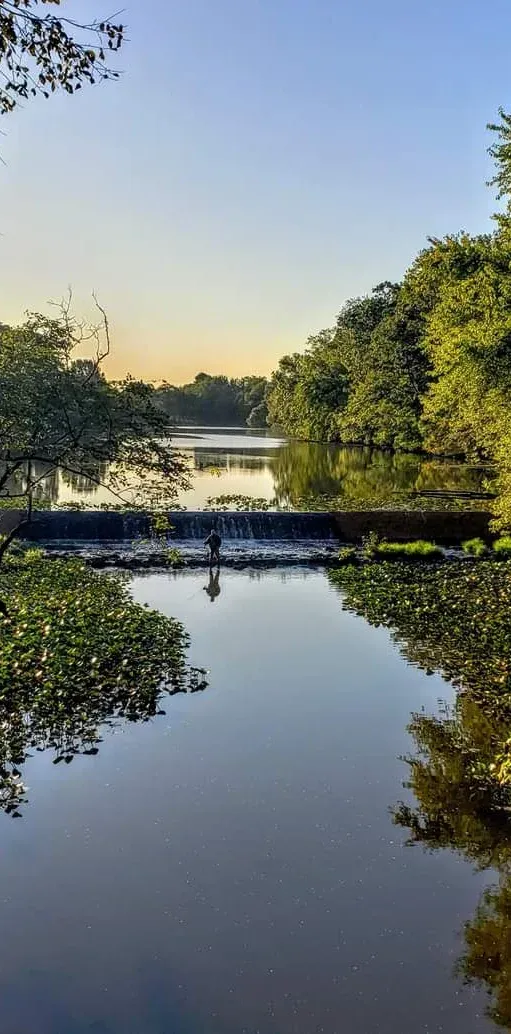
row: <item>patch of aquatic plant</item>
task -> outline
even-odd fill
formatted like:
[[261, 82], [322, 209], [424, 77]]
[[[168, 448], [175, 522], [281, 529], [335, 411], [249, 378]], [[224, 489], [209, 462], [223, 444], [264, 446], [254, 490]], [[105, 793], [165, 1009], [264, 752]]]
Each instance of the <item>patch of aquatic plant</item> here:
[[343, 564], [348, 564], [357, 563], [360, 556], [359, 552], [356, 547], [352, 546], [345, 547], [340, 548], [337, 556], [340, 563]]
[[498, 883], [483, 892], [479, 906], [464, 929], [465, 948], [456, 969], [466, 982], [484, 985], [489, 995], [489, 1017], [508, 1031], [511, 1027], [511, 1000], [509, 996], [511, 965], [511, 628], [511, 561], [502, 556], [502, 562], [467, 565], [462, 559], [419, 568], [405, 563], [343, 567], [328, 576], [341, 593], [344, 607], [364, 616], [371, 624], [386, 626], [407, 660], [431, 675], [436, 672], [453, 683], [457, 691], [452, 705], [441, 705], [437, 714], [413, 713], [409, 728], [416, 750], [407, 756], [406, 800], [393, 807], [393, 821], [408, 832], [410, 844], [420, 844], [427, 850], [449, 850], [465, 858], [479, 870], [498, 870]]
[[511, 535], [505, 535], [493, 542], [493, 547], [494, 552], [501, 556], [507, 557], [511, 557]]
[[[74, 500], [55, 503], [50, 506], [41, 508], [70, 511], [92, 511], [109, 512], [151, 514], [160, 515], [166, 515], [169, 511], [168, 506], [164, 506], [160, 509], [154, 507], [154, 505], [147, 505], [140, 501], [131, 503], [105, 502], [95, 504], [93, 500], [89, 501], [82, 501]], [[187, 509], [184, 505], [173, 502], [171, 512], [182, 512]]]
[[389, 542], [385, 539], [380, 537], [378, 533], [374, 531], [364, 538], [362, 548], [362, 556], [367, 560], [386, 560], [391, 561], [402, 560], [429, 561], [442, 559], [444, 555], [442, 549], [433, 543], [425, 540], [416, 540], [408, 542]]
[[275, 500], [270, 500], [260, 497], [256, 497], [240, 494], [225, 494], [214, 497], [209, 497], [206, 501], [205, 511], [214, 512], [230, 511], [245, 512], [266, 512], [276, 508]]
[[361, 550], [354, 547], [343, 547], [339, 550], [338, 559], [343, 564], [354, 563], [366, 561], [388, 561], [411, 560], [419, 561], [426, 560], [430, 561], [441, 560], [444, 555], [441, 548], [430, 542], [419, 540], [406, 543], [390, 542], [380, 539], [376, 533], [372, 533], [365, 539]]
[[476, 557], [482, 557], [488, 553], [488, 548], [485, 542], [480, 538], [475, 538], [462, 542], [462, 550], [468, 555]]
[[53, 751], [53, 763], [69, 764], [77, 754], [97, 755], [103, 727], [121, 721], [146, 721], [160, 712], [163, 695], [206, 688], [205, 671], [186, 665], [188, 639], [181, 623], [133, 602], [124, 578], [96, 574], [78, 561], [43, 560], [38, 550], [29, 550], [23, 555], [8, 555], [0, 570], [0, 598], [4, 604], [0, 621], [0, 808], [17, 817], [27, 798], [21, 768], [30, 749]]
[[362, 554], [364, 558], [369, 560], [375, 558], [377, 550], [382, 540], [380, 535], [376, 531], [371, 531], [368, 535], [364, 537], [362, 545]]
[[[26, 499], [22, 497], [10, 497], [0, 496], [0, 509], [4, 510], [5, 509], [24, 510], [26, 505]], [[33, 510], [47, 510], [51, 509], [51, 502], [43, 498], [36, 497], [33, 501]]]
[[426, 560], [441, 559], [444, 555], [442, 549], [433, 543], [425, 540], [417, 540], [408, 542], [392, 542], [382, 541], [377, 545], [375, 554], [377, 558], [393, 560], [391, 559]]
[[372, 624], [386, 626], [408, 660], [430, 672], [438, 671], [447, 679], [510, 723], [510, 731], [501, 742], [501, 746], [511, 730], [511, 561], [494, 564], [467, 565], [463, 560], [451, 560], [419, 567], [403, 562], [371, 564], [341, 568], [327, 574], [342, 593], [343, 606], [358, 613]]

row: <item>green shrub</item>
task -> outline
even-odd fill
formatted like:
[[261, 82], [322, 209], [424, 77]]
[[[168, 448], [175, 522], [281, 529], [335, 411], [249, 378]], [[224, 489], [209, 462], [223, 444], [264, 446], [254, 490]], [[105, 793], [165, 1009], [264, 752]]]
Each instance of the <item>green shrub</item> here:
[[493, 543], [493, 547], [494, 551], [501, 555], [506, 556], [511, 555], [511, 535], [505, 535], [500, 538]]
[[473, 538], [462, 543], [462, 550], [469, 555], [476, 557], [480, 557], [486, 554], [488, 550], [484, 541], [480, 538]]
[[406, 543], [394, 542], [381, 542], [376, 548], [376, 557], [383, 559], [403, 559], [426, 560], [438, 559], [442, 557], [443, 553], [441, 549], [433, 543], [422, 540], [418, 540]]

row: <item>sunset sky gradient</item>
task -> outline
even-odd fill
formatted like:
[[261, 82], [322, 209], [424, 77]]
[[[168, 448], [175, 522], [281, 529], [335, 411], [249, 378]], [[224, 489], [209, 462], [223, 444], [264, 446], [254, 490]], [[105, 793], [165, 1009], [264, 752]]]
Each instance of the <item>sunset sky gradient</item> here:
[[[0, 322], [20, 322], [26, 309], [39, 310], [73, 286], [76, 311], [88, 315], [93, 288], [110, 314], [115, 351], [108, 372], [184, 382], [201, 370], [231, 374], [270, 373], [282, 353], [301, 348], [308, 334], [332, 323], [343, 301], [385, 279], [398, 279], [429, 235], [489, 229], [494, 200], [484, 183], [490, 174], [485, 123], [495, 118], [498, 106], [511, 107], [510, 51], [511, 7], [508, 0], [428, 0], [214, 0], [130, 0], [125, 14], [130, 40], [118, 59], [123, 81], [31, 103], [1, 121], [0, 155]], [[111, 14], [104, 0], [64, 0], [62, 12], [81, 19]]]

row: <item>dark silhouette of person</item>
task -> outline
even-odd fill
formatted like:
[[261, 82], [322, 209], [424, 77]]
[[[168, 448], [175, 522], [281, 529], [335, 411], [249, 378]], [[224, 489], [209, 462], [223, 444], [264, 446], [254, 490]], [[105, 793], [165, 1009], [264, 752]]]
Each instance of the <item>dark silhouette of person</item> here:
[[218, 566], [220, 563], [220, 549], [222, 542], [220, 537], [213, 527], [208, 537], [205, 541], [204, 545], [209, 547], [210, 551], [210, 569], [215, 562]]
[[210, 567], [210, 571], [209, 584], [203, 588], [207, 593], [212, 603], [214, 603], [217, 597], [220, 595], [221, 589], [219, 581], [220, 569], [218, 565], [215, 573]]

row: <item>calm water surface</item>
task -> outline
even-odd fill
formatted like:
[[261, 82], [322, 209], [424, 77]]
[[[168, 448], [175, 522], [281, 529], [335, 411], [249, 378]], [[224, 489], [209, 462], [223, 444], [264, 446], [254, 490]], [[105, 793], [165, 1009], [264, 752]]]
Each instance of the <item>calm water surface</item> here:
[[2, 1034], [414, 1034], [487, 1034], [495, 1028], [484, 1018], [485, 998], [461, 985], [452, 970], [462, 948], [462, 925], [474, 912], [485, 880], [451, 852], [428, 853], [404, 846], [404, 831], [393, 826], [388, 809], [408, 794], [401, 786], [407, 770], [399, 756], [411, 748], [405, 728], [412, 710], [437, 711], [437, 698], [450, 698], [449, 685], [407, 665], [385, 632], [342, 610], [340, 600], [322, 573], [224, 573], [214, 589], [202, 573], [155, 574], [133, 582], [135, 597], [183, 620], [192, 637], [192, 662], [210, 668], [210, 687], [202, 694], [169, 698], [164, 716], [147, 725], [126, 724], [106, 733], [98, 758], [77, 758], [71, 766], [53, 766], [48, 754], [36, 754], [25, 769], [31, 803], [22, 822], [2, 817], [0, 990]]
[[[433, 489], [442, 490], [481, 491], [488, 471], [480, 467], [449, 461], [433, 460], [411, 455], [391, 453], [373, 449], [292, 441], [269, 432], [234, 429], [189, 428], [179, 433], [173, 440], [177, 448], [187, 456], [192, 477], [192, 488], [180, 496], [179, 503], [190, 509], [203, 509], [209, 499], [224, 495], [242, 495], [272, 501], [277, 505], [292, 508], [320, 505], [323, 499], [337, 498], [339, 504], [379, 505], [408, 497], [410, 492]], [[47, 494], [61, 501], [89, 501], [93, 504], [112, 502], [113, 498], [106, 490], [93, 488], [85, 479], [56, 477], [46, 487]]]

